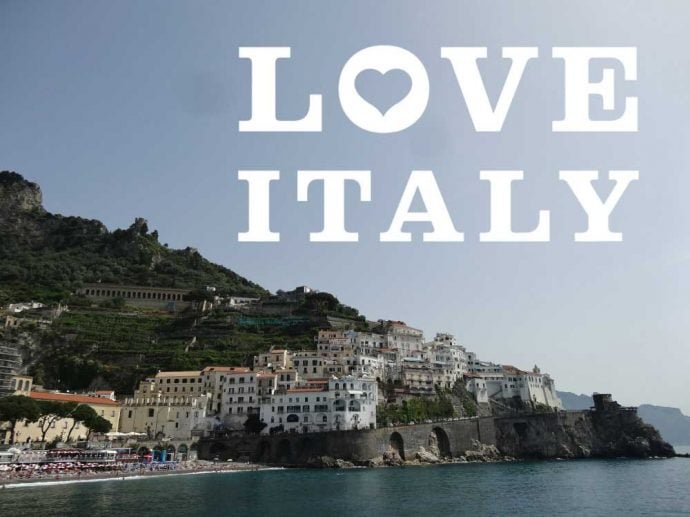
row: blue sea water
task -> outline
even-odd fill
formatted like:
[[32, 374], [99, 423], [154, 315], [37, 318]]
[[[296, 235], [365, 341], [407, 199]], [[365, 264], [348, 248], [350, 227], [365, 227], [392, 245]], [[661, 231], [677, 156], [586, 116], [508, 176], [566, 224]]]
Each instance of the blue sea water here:
[[270, 517], [275, 516], [352, 516], [521, 515], [548, 516], [571, 515], [601, 516], [626, 515], [690, 515], [690, 459], [677, 458], [664, 460], [594, 460], [523, 462], [496, 464], [473, 464], [377, 469], [327, 470], [280, 470], [175, 476], [44, 486], [29, 486], [0, 490], [0, 516], [54, 516], [77, 515], [110, 516], [143, 516], [220, 515]]

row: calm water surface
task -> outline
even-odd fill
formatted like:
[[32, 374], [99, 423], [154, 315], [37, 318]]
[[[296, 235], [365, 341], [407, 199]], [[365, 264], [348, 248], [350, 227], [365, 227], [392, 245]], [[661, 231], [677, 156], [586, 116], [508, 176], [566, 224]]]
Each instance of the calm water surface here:
[[388, 469], [318, 470], [286, 470], [164, 477], [135, 480], [10, 488], [0, 491], [0, 515], [17, 517], [36, 515], [47, 516], [80, 515], [109, 516], [247, 515], [264, 517], [279, 516], [374, 516], [499, 515], [602, 515], [690, 515], [690, 459], [679, 458], [667, 460], [590, 460], [458, 465]]

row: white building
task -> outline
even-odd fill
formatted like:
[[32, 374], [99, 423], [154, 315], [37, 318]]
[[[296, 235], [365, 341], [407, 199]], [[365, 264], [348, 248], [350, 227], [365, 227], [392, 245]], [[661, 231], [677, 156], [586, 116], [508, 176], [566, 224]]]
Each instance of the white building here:
[[270, 403], [261, 404], [260, 419], [268, 425], [261, 431], [264, 435], [276, 428], [291, 432], [320, 432], [340, 430], [367, 429], [376, 427], [376, 408], [378, 401], [378, 387], [375, 379], [346, 376], [339, 378], [332, 378], [320, 385], [298, 387], [283, 391], [278, 391], [271, 396]]
[[414, 352], [422, 350], [424, 342], [423, 331], [410, 327], [403, 322], [399, 321], [390, 321], [386, 323], [386, 329], [387, 347], [399, 350], [402, 357], [412, 356]]
[[44, 304], [37, 302], [32, 301], [30, 302], [19, 303], [9, 304], [6, 310], [10, 313], [17, 314], [25, 311], [30, 310], [40, 309], [44, 307]]
[[467, 391], [474, 394], [478, 403], [488, 403], [492, 401], [505, 401], [518, 398], [525, 404], [534, 405], [538, 404], [553, 408], [562, 409], [562, 404], [557, 395], [554, 380], [547, 374], [542, 374], [537, 366], [530, 372], [521, 370], [511, 365], [503, 365], [477, 360], [475, 354], [469, 353], [469, 372], [465, 377]]

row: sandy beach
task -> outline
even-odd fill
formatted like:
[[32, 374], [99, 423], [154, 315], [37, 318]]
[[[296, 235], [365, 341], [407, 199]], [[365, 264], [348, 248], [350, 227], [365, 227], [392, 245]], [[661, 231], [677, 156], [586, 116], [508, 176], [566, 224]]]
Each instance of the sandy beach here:
[[91, 472], [87, 471], [52, 474], [24, 476], [19, 473], [8, 473], [4, 472], [0, 474], [0, 489], [21, 488], [36, 486], [46, 486], [63, 484], [110, 481], [121, 481], [136, 480], [154, 477], [224, 473], [242, 472], [264, 470], [273, 470], [277, 468], [251, 463], [215, 462], [198, 460], [180, 463], [174, 468], [154, 468], [150, 466], [143, 466], [142, 468], [126, 470], [115, 470], [104, 472]]

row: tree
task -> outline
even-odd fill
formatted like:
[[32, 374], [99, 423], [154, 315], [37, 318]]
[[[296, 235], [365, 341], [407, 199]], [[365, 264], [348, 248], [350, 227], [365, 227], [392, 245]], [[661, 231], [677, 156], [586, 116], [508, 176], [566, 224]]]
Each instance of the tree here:
[[109, 432], [112, 428], [112, 424], [106, 419], [96, 414], [96, 418], [84, 423], [88, 426], [89, 430], [87, 434], [86, 439], [88, 441], [90, 437], [92, 432], [96, 433], [101, 434]]
[[45, 439], [49, 429], [53, 426], [55, 422], [70, 415], [71, 412], [76, 408], [77, 404], [73, 402], [62, 402], [43, 400], [37, 401], [40, 409], [41, 415], [38, 420], [38, 424], [41, 430], [41, 442], [45, 445]]
[[96, 418], [98, 416], [95, 410], [90, 406], [83, 404], [79, 404], [68, 416], [73, 419], [73, 423], [68, 433], [65, 441], [69, 442], [73, 431], [77, 424], [81, 423], [82, 424], [87, 425], [87, 422], [93, 422]]
[[0, 398], [0, 421], [10, 422], [10, 443], [14, 443], [15, 437], [16, 424], [21, 421], [34, 422], [40, 417], [40, 409], [36, 401], [28, 397], [20, 395], [14, 395]]
[[255, 434], [259, 434], [267, 425], [266, 423], [262, 422], [259, 418], [259, 416], [255, 414], [250, 414], [244, 424], [244, 427], [247, 433]]

